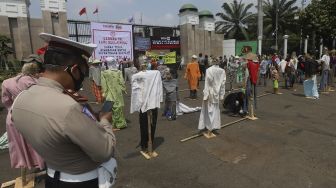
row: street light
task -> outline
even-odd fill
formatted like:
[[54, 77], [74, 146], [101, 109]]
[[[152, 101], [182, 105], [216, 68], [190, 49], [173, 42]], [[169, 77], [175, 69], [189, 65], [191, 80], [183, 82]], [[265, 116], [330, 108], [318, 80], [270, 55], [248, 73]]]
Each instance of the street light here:
[[55, 25], [55, 19], [56, 21], [59, 17], [59, 16], [58, 12], [51, 12], [51, 16], [52, 26], [52, 34], [55, 35], [55, 28], [54, 23]]
[[262, 0], [258, 0], [258, 54], [261, 55], [262, 55], [262, 46], [263, 30], [263, 13], [262, 4]]
[[34, 53], [33, 50], [32, 38], [31, 33], [30, 18], [30, 12], [29, 8], [31, 4], [30, 1], [31, 0], [25, 0], [27, 15], [28, 32], [30, 43], [31, 53]]
[[278, 54], [278, 18], [279, 14], [278, 16], [279, 12], [279, 0], [274, 1], [276, 2], [276, 23], [275, 36], [276, 40], [275, 49]]

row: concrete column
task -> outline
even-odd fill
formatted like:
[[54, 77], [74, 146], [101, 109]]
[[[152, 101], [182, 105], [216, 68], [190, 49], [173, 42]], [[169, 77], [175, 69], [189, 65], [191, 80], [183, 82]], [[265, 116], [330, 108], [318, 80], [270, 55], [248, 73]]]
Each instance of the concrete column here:
[[258, 54], [261, 55], [262, 55], [262, 36], [258, 36]]
[[284, 58], [288, 57], [287, 56], [288, 46], [288, 40], [289, 36], [288, 35], [284, 35], [283, 39], [284, 37]]
[[306, 54], [308, 51], [308, 42], [309, 36], [307, 35], [306, 39], [305, 37], [304, 48], [304, 53]]
[[319, 57], [316, 59], [320, 59], [322, 57], [323, 51], [323, 40], [321, 37], [320, 42], [320, 46], [319, 53]]

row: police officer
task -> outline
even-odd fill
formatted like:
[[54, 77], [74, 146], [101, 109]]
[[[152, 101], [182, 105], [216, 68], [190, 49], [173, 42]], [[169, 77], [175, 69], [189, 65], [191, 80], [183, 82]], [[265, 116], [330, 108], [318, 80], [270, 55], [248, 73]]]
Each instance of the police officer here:
[[45, 183], [45, 187], [58, 187], [65, 188], [69, 187], [73, 188], [98, 187], [98, 172], [97, 168], [104, 162], [108, 161], [113, 156], [116, 142], [110, 123], [112, 117], [112, 113], [104, 113], [100, 115], [100, 121], [85, 107], [76, 102], [73, 98], [64, 93], [63, 91], [69, 89], [77, 91], [80, 89], [86, 73], [88, 70], [87, 60], [91, 55], [96, 46], [92, 44], [83, 44], [50, 34], [42, 33], [39, 36], [49, 45], [44, 56], [45, 70], [42, 77], [38, 80], [37, 84], [22, 92], [16, 99], [13, 104], [12, 115], [15, 126], [24, 137], [42, 157], [45, 161], [47, 166], [47, 177]]

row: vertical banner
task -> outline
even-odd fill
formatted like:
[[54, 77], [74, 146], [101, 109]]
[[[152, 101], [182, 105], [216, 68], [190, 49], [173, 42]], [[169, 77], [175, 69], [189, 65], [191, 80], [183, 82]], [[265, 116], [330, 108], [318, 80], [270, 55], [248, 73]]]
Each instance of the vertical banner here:
[[97, 48], [94, 52], [93, 57], [97, 59], [103, 60], [107, 57], [113, 57], [117, 59], [127, 58], [133, 60], [133, 54], [132, 25], [101, 23], [91, 22], [91, 30], [92, 38], [91, 36], [92, 43], [97, 44]]

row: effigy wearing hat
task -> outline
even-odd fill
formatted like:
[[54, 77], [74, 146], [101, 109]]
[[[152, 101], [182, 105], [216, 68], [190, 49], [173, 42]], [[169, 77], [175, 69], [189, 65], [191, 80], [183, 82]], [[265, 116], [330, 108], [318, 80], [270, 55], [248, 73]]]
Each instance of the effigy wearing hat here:
[[246, 55], [246, 59], [248, 60], [257, 61], [258, 59], [257, 55], [253, 53], [249, 53]]
[[39, 56], [35, 54], [32, 54], [22, 60], [23, 63], [43, 63], [43, 61]]
[[98, 64], [102, 63], [102, 61], [97, 59], [95, 59], [90, 63], [93, 64]]

